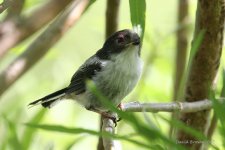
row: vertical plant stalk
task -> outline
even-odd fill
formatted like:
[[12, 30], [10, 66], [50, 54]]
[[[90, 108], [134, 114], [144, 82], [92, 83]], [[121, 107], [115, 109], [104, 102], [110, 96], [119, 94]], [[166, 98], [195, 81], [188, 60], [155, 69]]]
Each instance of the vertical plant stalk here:
[[[217, 116], [216, 115], [214, 111], [213, 115], [209, 128], [208, 133], [207, 131], [207, 136], [209, 140], [211, 140], [214, 132], [216, 128], [218, 120]], [[221, 90], [221, 96], [222, 98], [225, 97], [225, 70], [223, 67], [223, 74], [222, 72], [223, 80], [223, 86]]]
[[211, 140], [214, 132], [216, 128], [218, 119], [217, 118], [215, 113], [214, 111], [213, 115], [209, 128], [208, 132], [207, 133], [207, 137], [210, 141]]
[[7, 17], [6, 15], [6, 19], [13, 18], [14, 17], [18, 17], [21, 13], [22, 12], [25, 1], [26, 0], [15, 0], [14, 3], [13, 2], [10, 8], [9, 6]]
[[176, 42], [177, 48], [176, 55], [175, 68], [174, 87], [174, 93], [173, 98], [174, 100], [179, 99], [178, 94], [179, 88], [181, 81], [185, 68], [187, 56], [188, 37], [187, 33], [188, 31], [187, 25], [188, 19], [188, 0], [182, 0], [177, 3], [179, 3], [178, 8], [178, 30], [176, 35], [177, 37]]
[[[222, 49], [223, 43], [224, 19], [225, 19], [225, 4], [224, 0], [199, 0], [197, 6], [196, 19], [195, 28], [195, 32], [193, 40], [195, 41], [201, 31], [205, 29], [205, 33], [201, 44], [198, 50], [191, 63], [190, 70], [185, 87], [185, 101], [192, 102], [196, 101], [200, 99], [204, 99], [209, 97], [209, 92], [212, 87], [213, 81], [219, 68]], [[183, 122], [188, 126], [192, 127], [205, 134], [206, 134], [208, 130], [209, 120], [209, 116], [210, 110], [204, 110], [206, 111], [201, 111], [194, 113], [183, 113], [180, 118], [182, 122]], [[183, 141], [188, 141], [189, 143], [183, 145], [193, 149], [201, 149], [204, 142], [200, 142], [190, 143], [191, 139], [193, 141], [199, 141], [191, 135], [181, 130], [179, 130], [177, 135], [177, 139], [179, 143]]]
[[13, 2], [13, 0], [3, 0], [3, 1], [0, 5], [0, 14], [11, 6]]
[[[106, 38], [107, 38], [112, 34], [118, 30], [118, 26], [119, 12], [120, 0], [107, 0], [106, 17], [105, 37]], [[111, 148], [109, 147], [104, 147], [110, 143], [114, 142], [109, 140], [104, 139], [101, 137], [99, 137], [97, 149], [100, 150], [107, 150]], [[111, 119], [104, 119], [105, 120], [104, 122], [102, 117], [100, 119], [100, 130], [104, 131], [107, 123], [108, 125], [110, 120]], [[108, 144], [107, 143], [108, 141]]]
[[87, 6], [89, 2], [89, 0], [75, 0], [68, 9], [65, 10], [45, 31], [32, 42], [24, 52], [20, 55], [5, 69], [0, 73], [0, 95], [1, 95], [11, 86], [25, 73], [39, 61], [50, 49], [65, 33], [71, 26], [75, 24], [82, 14]]
[[119, 14], [119, 10], [120, 0], [107, 0], [106, 16], [106, 20], [105, 35], [106, 39], [112, 34], [118, 30], [118, 24]]
[[[175, 68], [174, 85], [173, 96], [173, 100], [177, 101], [175, 100], [181, 99], [181, 97], [179, 97], [179, 91], [182, 79], [185, 69], [187, 56], [188, 38], [187, 31], [188, 33], [187, 21], [188, 23], [188, 0], [181, 0], [179, 1], [178, 2], [178, 16], [177, 20], [178, 28], [176, 35], [176, 53]], [[171, 126], [170, 128], [169, 135], [172, 136], [173, 132], [173, 127]], [[175, 113], [172, 113], [172, 118], [177, 117]]]
[[[15, 47], [18, 44], [32, 35], [37, 31], [47, 24], [53, 19], [61, 12], [65, 9], [65, 8], [72, 0], [50, 0], [44, 4], [30, 13], [31, 15], [26, 17], [22, 15], [17, 17], [13, 19], [8, 19], [11, 17], [7, 16], [6, 19], [2, 22], [0, 24], [0, 58], [3, 58], [11, 48]], [[22, 6], [20, 6], [21, 8], [17, 11], [20, 13]], [[9, 14], [13, 13], [10, 10]], [[9, 0], [4, 0], [7, 1]]]
[[[119, 150], [123, 149], [121, 147], [120, 141], [118, 141], [112, 138], [108, 137], [102, 137], [102, 141], [104, 149], [105, 150]], [[103, 132], [107, 132], [111, 134], [115, 134], [116, 133], [115, 129], [115, 125], [113, 121], [111, 119], [107, 118], [102, 118], [102, 127], [101, 131]]]

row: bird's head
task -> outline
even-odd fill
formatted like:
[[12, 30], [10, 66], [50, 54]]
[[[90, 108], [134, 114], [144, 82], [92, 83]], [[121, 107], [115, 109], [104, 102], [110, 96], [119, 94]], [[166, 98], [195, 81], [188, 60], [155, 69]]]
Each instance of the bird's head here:
[[106, 58], [110, 56], [111, 55], [118, 54], [125, 51], [129, 51], [129, 50], [134, 48], [138, 49], [136, 51], [140, 56], [140, 47], [141, 43], [139, 35], [133, 31], [128, 29], [124, 29], [126, 30], [123, 30], [116, 32], [109, 37], [104, 44], [102, 49], [101, 50], [97, 52], [97, 56], [98, 55], [104, 58], [104, 57]]

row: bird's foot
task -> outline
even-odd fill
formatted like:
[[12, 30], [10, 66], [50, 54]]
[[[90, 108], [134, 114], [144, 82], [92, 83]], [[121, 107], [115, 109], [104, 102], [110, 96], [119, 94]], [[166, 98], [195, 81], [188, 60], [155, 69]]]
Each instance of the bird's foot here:
[[122, 119], [118, 118], [118, 117], [116, 113], [108, 112], [101, 111], [92, 107], [88, 107], [90, 108], [86, 108], [87, 110], [95, 112], [99, 114], [104, 118], [107, 118], [112, 120], [115, 125], [115, 128], [117, 126], [117, 122], [118, 122]]
[[[123, 106], [121, 102], [117, 107], [119, 110], [123, 111]], [[122, 119], [119, 115], [118, 118], [117, 122], [121, 121]]]
[[123, 104], [121, 103], [116, 107], [122, 111], [123, 109]]
[[115, 125], [115, 128], [117, 126], [117, 122], [119, 122], [121, 120], [116, 113], [108, 112], [102, 112], [101, 114], [103, 118], [107, 118], [112, 120]]

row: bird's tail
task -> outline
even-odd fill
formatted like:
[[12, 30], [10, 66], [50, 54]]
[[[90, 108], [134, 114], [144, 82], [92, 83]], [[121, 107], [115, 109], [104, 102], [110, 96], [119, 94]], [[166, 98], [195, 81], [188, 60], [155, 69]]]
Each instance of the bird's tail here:
[[32, 106], [30, 107], [41, 104], [42, 106], [46, 108], [46, 107], [50, 108], [57, 102], [65, 96], [67, 89], [68, 88], [63, 88], [65, 89], [62, 89], [53, 93], [50, 94], [42, 98], [37, 100], [30, 103], [29, 106]]

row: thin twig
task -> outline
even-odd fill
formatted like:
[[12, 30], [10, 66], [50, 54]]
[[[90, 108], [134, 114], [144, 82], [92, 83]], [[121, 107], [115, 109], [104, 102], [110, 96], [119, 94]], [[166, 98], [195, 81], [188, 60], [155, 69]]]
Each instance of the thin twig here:
[[9, 49], [15, 46], [21, 42], [28, 37], [32, 35], [37, 31], [48, 23], [58, 15], [72, 0], [51, 0], [41, 6], [30, 13], [31, 15], [27, 17], [22, 16], [12, 20], [13, 19], [6, 20], [0, 24], [0, 58], [1, 58], [7, 53]]
[[[107, 38], [112, 34], [117, 31], [118, 27], [118, 24], [120, 0], [107, 0], [106, 15], [106, 24], [105, 37]], [[113, 147], [112, 143], [116, 142], [112, 139], [107, 139], [104, 137], [102, 137], [100, 136], [98, 141], [97, 150], [109, 150], [113, 148], [114, 146]], [[103, 130], [101, 131], [108, 130], [104, 128], [106, 127], [110, 124], [109, 119], [103, 119], [101, 116], [100, 121], [100, 130]], [[119, 145], [118, 143], [117, 145]], [[111, 145], [111, 148], [110, 146]]]
[[212, 138], [212, 136], [216, 128], [218, 119], [217, 118], [216, 114], [215, 116], [215, 111], [214, 113], [210, 124], [207, 134], [208, 139], [211, 140]]
[[123, 103], [122, 105], [122, 109], [123, 111], [132, 112], [155, 112], [153, 113], [160, 112], [179, 112], [186, 113], [197, 112], [203, 110], [211, 109], [212, 105], [212, 101], [206, 99], [204, 100], [193, 102], [179, 102], [161, 103], [145, 103], [133, 102]]
[[[206, 99], [202, 100], [193, 102], [180, 102], [160, 103], [150, 103], [130, 102], [121, 104], [121, 107], [123, 111], [130, 112], [154, 112], [152, 113], [161, 112], [172, 112], [191, 113], [196, 112], [204, 110], [208, 110], [211, 109], [213, 104], [211, 100]], [[102, 126], [101, 130], [107, 132], [111, 134], [115, 134], [115, 128], [114, 124], [112, 120], [108, 118], [102, 118]], [[105, 137], [102, 138], [103, 142], [103, 145], [105, 150], [118, 149], [122, 148], [121, 147], [119, 143], [115, 143], [115, 142], [113, 139]], [[220, 103], [224, 102], [225, 101], [219, 100]]]
[[0, 14], [12, 5], [13, 1], [14, 0], [4, 0], [0, 5]]
[[10, 18], [21, 16], [20, 15], [23, 9], [25, 2], [25, 0], [14, 0], [14, 1], [9, 8], [8, 11], [7, 15], [5, 19], [6, 20]]
[[[225, 0], [205, 0], [203, 1], [199, 0], [197, 3], [196, 19], [195, 26], [195, 30], [193, 39], [192, 50], [189, 69], [186, 83], [185, 88], [184, 101], [191, 102], [208, 97], [209, 96], [209, 92], [212, 88], [220, 63], [222, 49], [223, 45], [223, 41], [225, 20]], [[182, 122], [204, 134], [206, 134], [208, 129], [210, 112], [205, 110], [197, 113], [181, 113], [180, 117], [179, 117]], [[197, 140], [197, 138], [181, 129], [178, 129], [177, 136], [177, 141], [193, 141]], [[206, 143], [198, 142], [194, 143], [180, 143], [189, 149], [202, 149], [205, 144]], [[202, 33], [204, 33], [201, 39], [199, 43], [195, 42], [198, 40]]]
[[[178, 13], [177, 20], [178, 28], [176, 34], [176, 51], [175, 68], [173, 96], [173, 100], [182, 99], [183, 88], [183, 84], [185, 81], [186, 80], [184, 75], [185, 73], [185, 69], [187, 57], [188, 37], [188, 33], [187, 35], [188, 29], [188, 15], [189, 1], [187, 0], [180, 0], [182, 1], [178, 1]], [[169, 136], [172, 137], [175, 135], [175, 131], [173, 130], [173, 126], [170, 126], [169, 132]], [[172, 119], [178, 118], [178, 114], [174, 113], [171, 114]]]
[[[115, 141], [115, 140], [109, 137], [102, 137], [104, 149], [107, 150], [120, 150], [121, 148], [121, 143], [120, 145], [119, 141]], [[115, 134], [115, 125], [111, 119], [107, 118], [103, 118], [102, 121], [102, 130], [100, 131], [105, 132], [112, 134]]]
[[28, 48], [9, 65], [0, 75], [0, 95], [1, 95], [17, 80], [26, 72], [47, 53], [50, 48], [55, 44], [72, 25], [78, 20], [88, 4], [89, 0], [77, 0], [72, 3], [71, 7], [70, 7], [51, 24], [41, 35], [30, 44]]
[[183, 75], [185, 71], [185, 68], [187, 56], [188, 37], [187, 30], [188, 32], [188, 15], [189, 1], [187, 0], [180, 0], [178, 6], [178, 12], [179, 10], [177, 21], [178, 19], [178, 28], [176, 34], [177, 38], [176, 39], [176, 58], [175, 67], [174, 86], [174, 93], [173, 98], [174, 100], [182, 98], [180, 94], [183, 93], [179, 91]]
[[[208, 127], [207, 137], [209, 140], [212, 139], [213, 134], [217, 126], [218, 119], [214, 110], [213, 115], [213, 116], [211, 120], [209, 128]], [[221, 96], [220, 94], [221, 97], [225, 97], [225, 68], [223, 68], [222, 76], [223, 78], [223, 86], [221, 90]]]
[[106, 18], [106, 30], [105, 35], [106, 33], [106, 38], [107, 38], [113, 33], [117, 31], [118, 27], [119, 14], [119, 10], [120, 0], [107, 0]]

